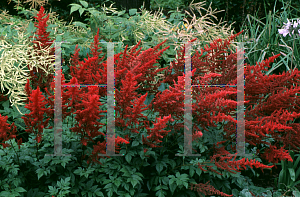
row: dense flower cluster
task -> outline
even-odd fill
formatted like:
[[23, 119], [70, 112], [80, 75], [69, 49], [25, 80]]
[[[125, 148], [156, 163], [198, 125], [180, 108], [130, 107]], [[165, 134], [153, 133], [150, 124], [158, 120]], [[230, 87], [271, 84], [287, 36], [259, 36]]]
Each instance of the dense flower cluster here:
[[[141, 136], [143, 143], [153, 148], [157, 147], [163, 137], [167, 135], [171, 130], [164, 130], [167, 126], [178, 133], [182, 131], [183, 124], [179, 123], [172, 125], [167, 125], [168, 121], [182, 120], [184, 116], [184, 87], [185, 83], [184, 62], [184, 48], [180, 50], [178, 62], [169, 68], [156, 69], [154, 65], [159, 56], [169, 47], [157, 51], [165, 41], [152, 48], [140, 53], [141, 49], [136, 52], [140, 42], [127, 54], [127, 45], [123, 53], [114, 56], [116, 67], [115, 74], [116, 128], [132, 128], [122, 132], [123, 138], [119, 136], [115, 139], [116, 146], [122, 143], [129, 144], [133, 139], [134, 134], [139, 134], [142, 128], [146, 128], [148, 137]], [[276, 55], [253, 67], [246, 65], [245, 74], [246, 80], [245, 95], [246, 110], [245, 133], [246, 142], [254, 146], [258, 144], [265, 144], [269, 145], [260, 156], [273, 163], [285, 159], [293, 161], [284, 148], [288, 145], [295, 149], [300, 149], [299, 124], [285, 122], [298, 118], [300, 114], [296, 113], [300, 100], [296, 95], [300, 90], [292, 84], [298, 84], [300, 76], [298, 70], [291, 73], [284, 73], [278, 76], [265, 76], [260, 72], [279, 55]], [[92, 57], [88, 56], [84, 61], [79, 61], [78, 54], [79, 50], [77, 45], [71, 61], [74, 67], [70, 68], [72, 77], [69, 83], [65, 83], [65, 79], [63, 73], [61, 79], [62, 85], [69, 86], [62, 89], [62, 119], [72, 114], [76, 114], [75, 118], [77, 122], [70, 130], [76, 133], [80, 133], [82, 145], [87, 146], [89, 142], [94, 142], [93, 151], [88, 161], [100, 163], [98, 154], [105, 154], [106, 141], [95, 143], [94, 139], [105, 134], [98, 131], [104, 124], [98, 122], [104, 116], [99, 114], [107, 111], [98, 110], [102, 104], [98, 99], [106, 95], [106, 88], [98, 87], [78, 88], [70, 85], [89, 84], [107, 84], [107, 61], [103, 63], [99, 56], [99, 28], [92, 46]], [[217, 146], [229, 141], [235, 141], [237, 121], [231, 117], [231, 113], [236, 110], [236, 89], [230, 88], [222, 89], [218, 87], [193, 87], [196, 103], [192, 104], [193, 114], [193, 121], [197, 122], [193, 128], [193, 139], [199, 138], [203, 135], [201, 131], [208, 130], [207, 127], [217, 127], [213, 122], [228, 121], [224, 128], [224, 137], [226, 141], [219, 142]], [[197, 51], [192, 60], [193, 67], [192, 74], [192, 84], [237, 84], [237, 65], [237, 53], [232, 53], [224, 58], [231, 41], [243, 32], [239, 32], [223, 42], [220, 38], [202, 49], [200, 55]], [[36, 81], [36, 89], [29, 88], [31, 81], [27, 80], [25, 90], [29, 97], [26, 107], [32, 112], [23, 117], [28, 132], [36, 134], [37, 143], [41, 142], [43, 129], [47, 127], [50, 120], [54, 120], [54, 84], [52, 75], [52, 81], [50, 87], [44, 89], [48, 96], [47, 100], [40, 90], [41, 81]], [[218, 168], [234, 173], [248, 165], [263, 169], [275, 166], [268, 166], [254, 160], [243, 159], [236, 161], [236, 157], [226, 155], [231, 154], [223, 147], [214, 147], [214, 155], [210, 158]], [[42, 7], [37, 18], [40, 22], [38, 28], [41, 35], [40, 42], [45, 43], [48, 34], [42, 29], [46, 27], [46, 20], [42, 19], [44, 10]], [[5, 129], [1, 130], [1, 137], [5, 140], [15, 138], [15, 128], [8, 137], [5, 132], [10, 131], [13, 124], [9, 128], [5, 119], [0, 116], [0, 123]], [[153, 123], [154, 127], [150, 128], [148, 118], [141, 113], [149, 108], [160, 114]], [[231, 196], [216, 190], [207, 184], [198, 184], [197, 190], [224, 196]], [[156, 74], [161, 71], [165, 72], [166, 79], [151, 87], [150, 83]], [[277, 141], [282, 140], [285, 146], [280, 148], [265, 141], [267, 133]], [[162, 83], [170, 83], [170, 89], [158, 93], [158, 88]], [[144, 103], [147, 95], [152, 93], [156, 95], [148, 107]], [[212, 166], [207, 166], [209, 170], [219, 174]], [[199, 168], [205, 171], [202, 164], [198, 164]], [[42, 119], [45, 114], [47, 118], [46, 122]], [[174, 67], [175, 74], [170, 74]], [[71, 112], [66, 111], [71, 106]], [[209, 55], [203, 56], [206, 51]], [[145, 147], [144, 152], [148, 152]]]
[[202, 193], [205, 195], [213, 195], [215, 194], [226, 197], [230, 197], [234, 195], [228, 195], [215, 189], [214, 187], [208, 184], [211, 181], [206, 182], [208, 183], [202, 184], [203, 183], [195, 184], [191, 184], [191, 188], [193, 191], [193, 189], [197, 190], [197, 191], [201, 197], [202, 196], [201, 192]]
[[285, 23], [284, 24], [283, 29], [279, 29], [278, 32], [284, 36], [285, 38], [288, 33], [291, 37], [291, 34], [298, 33], [299, 36], [300, 34], [300, 20], [298, 19], [297, 18], [297, 22], [292, 20], [291, 23], [288, 18], [287, 21], [289, 22]]

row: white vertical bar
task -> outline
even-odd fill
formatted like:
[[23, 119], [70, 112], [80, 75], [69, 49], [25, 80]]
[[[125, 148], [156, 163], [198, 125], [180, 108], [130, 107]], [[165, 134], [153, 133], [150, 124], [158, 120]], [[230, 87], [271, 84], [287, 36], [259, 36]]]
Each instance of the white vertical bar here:
[[254, 154], [245, 154], [245, 121], [244, 116], [245, 118], [244, 109], [244, 102], [245, 98], [244, 89], [245, 84], [244, 67], [244, 48], [243, 43], [239, 42], [237, 48], [237, 147], [236, 145], [237, 153], [235, 154], [229, 154], [229, 156], [251, 156]]
[[98, 156], [123, 156], [125, 155], [119, 154], [115, 154], [115, 113], [114, 109], [115, 103], [115, 86], [114, 65], [114, 43], [108, 42], [107, 45], [107, 135], [106, 133], [107, 139], [107, 150], [106, 154], [98, 154]]
[[185, 46], [185, 91], [184, 96], [185, 94], [184, 109], [184, 154], [177, 154], [174, 156], [201, 156], [201, 154], [192, 154], [192, 111], [191, 82], [191, 78], [192, 74], [191, 69], [191, 44], [189, 41]]
[[56, 72], [55, 79], [55, 88], [54, 93], [55, 97], [54, 106], [54, 154], [45, 154], [45, 156], [71, 156], [71, 154], [62, 154], [62, 112], [61, 91], [61, 42], [55, 42], [55, 74]]

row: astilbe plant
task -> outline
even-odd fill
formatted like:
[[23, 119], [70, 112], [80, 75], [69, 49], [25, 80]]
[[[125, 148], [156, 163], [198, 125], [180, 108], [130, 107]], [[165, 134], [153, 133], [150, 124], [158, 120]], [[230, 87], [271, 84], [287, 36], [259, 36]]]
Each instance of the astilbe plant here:
[[[38, 28], [37, 29], [35, 33], [38, 37], [32, 36], [29, 37], [36, 39], [32, 41], [34, 49], [35, 50], [40, 51], [42, 50], [50, 48], [49, 56], [50, 55], [54, 55], [55, 53], [55, 49], [49, 47], [52, 47], [51, 46], [53, 42], [49, 37], [50, 33], [46, 31], [47, 29], [47, 22], [49, 19], [49, 13], [46, 17], [45, 11], [43, 6], [41, 6], [39, 13], [38, 11], [37, 17], [33, 17], [39, 21], [35, 22], [34, 26]], [[38, 86], [42, 92], [45, 93], [45, 88], [48, 87], [53, 77], [53, 66], [55, 62], [53, 60], [52, 64], [47, 64], [43, 65], [43, 66], [47, 72], [41, 69], [42, 70], [36, 71], [38, 70], [34, 67], [31, 69], [28, 64], [28, 70], [29, 68], [31, 78], [30, 79], [32, 83], [32, 86], [35, 90]], [[37, 53], [40, 54], [40, 58], [43, 58], [41, 54], [42, 53]], [[61, 61], [64, 62], [64, 59]]]
[[[117, 144], [130, 143], [142, 128], [146, 128], [148, 136], [143, 138], [143, 143], [151, 148], [160, 147], [156, 145], [172, 130], [163, 130], [167, 126], [172, 129], [172, 125], [166, 125], [168, 121], [178, 120], [183, 118], [184, 105], [179, 103], [183, 103], [183, 96], [185, 74], [181, 71], [183, 76], [180, 76], [180, 69], [176, 70], [175, 79], [170, 73], [165, 80], [161, 81], [151, 88], [145, 88], [159, 71], [171, 72], [172, 68], [154, 69], [155, 60], [168, 48], [155, 52], [164, 42], [138, 55], [141, 50], [134, 52], [140, 42], [127, 55], [125, 47], [124, 53], [115, 54], [116, 66], [115, 76], [116, 80], [116, 126], [120, 128], [135, 128], [123, 131], [124, 138], [118, 136], [115, 141], [118, 149]], [[81, 134], [81, 143], [85, 146], [95, 138], [100, 135], [104, 136], [104, 133], [97, 131], [104, 125], [96, 122], [103, 117], [98, 113], [105, 112], [97, 110], [102, 104], [98, 98], [105, 96], [105, 91], [100, 91], [98, 87], [91, 87], [79, 90], [75, 87], [62, 88], [62, 114], [64, 118], [72, 113], [76, 114], [77, 124], [70, 131]], [[228, 141], [234, 141], [232, 134], [237, 131], [233, 125], [238, 122], [229, 115], [237, 107], [234, 95], [237, 91], [232, 88], [217, 92], [215, 88], [196, 88], [193, 92], [196, 96], [196, 104], [192, 104], [194, 121], [204, 128], [208, 126], [215, 127], [214, 121], [228, 120], [228, 124], [224, 125], [225, 137]], [[193, 70], [192, 84], [207, 83], [209, 78], [220, 77], [212, 80], [215, 84], [225, 83], [237, 84], [234, 78], [236, 71], [236, 54], [229, 55], [226, 60], [220, 61], [231, 40], [238, 36], [241, 32], [222, 42], [222, 40], [217, 40], [199, 53], [193, 56], [192, 60]], [[52, 120], [54, 119], [54, 94], [48, 91], [54, 91], [54, 84], [52, 80], [50, 89], [44, 89], [49, 96], [46, 100], [39, 89], [33, 90], [29, 87], [29, 79], [25, 89], [30, 98], [27, 107], [33, 112], [25, 115], [24, 120], [30, 132], [37, 130], [37, 144], [42, 141], [41, 131], [48, 126], [49, 119], [44, 122], [41, 118], [44, 114]], [[79, 61], [77, 48], [72, 60], [79, 67], [72, 70], [73, 77], [69, 83], [65, 83], [64, 74], [61, 79], [63, 85], [96, 84], [105, 84], [107, 80], [107, 62], [100, 63], [96, 46], [99, 42], [97, 33], [94, 40], [94, 48], [93, 57], [89, 57], [83, 61]], [[265, 165], [257, 161], [245, 159], [230, 161], [234, 156], [226, 156], [229, 152], [223, 147], [214, 147], [214, 155], [210, 159], [219, 168], [234, 173], [247, 165], [262, 169], [274, 167]], [[249, 105], [257, 104], [258, 100], [252, 99], [265, 91], [260, 91], [249, 83], [251, 79], [255, 79], [262, 84], [270, 78], [259, 73], [261, 67], [266, 66], [275, 58], [268, 60], [261, 65], [254, 68], [255, 72], [251, 74], [249, 65], [246, 69], [246, 100], [250, 99]], [[252, 111], [247, 108], [246, 115], [251, 114], [257, 115], [256, 121], [246, 121], [246, 142], [253, 142], [263, 145], [264, 133], [277, 134], [274, 130], [281, 127], [272, 127], [261, 128], [253, 140], [253, 132], [250, 123], [255, 124], [259, 121], [258, 118], [267, 114], [259, 114], [261, 107], [257, 105]], [[166, 82], [173, 78], [170, 90], [166, 90], [156, 95], [148, 107], [143, 104], [148, 93], [144, 94], [137, 93], [150, 90], [154, 93], [158, 92], [158, 88], [162, 82]], [[88, 161], [100, 163], [98, 153], [105, 153], [106, 140], [93, 145], [93, 151]], [[279, 151], [270, 144], [269, 152], [263, 156], [274, 154], [274, 158], [268, 162], [277, 162], [276, 158], [292, 160], [282, 147]], [[160, 117], [154, 123], [154, 127], [150, 128], [149, 123], [141, 112], [147, 109], [153, 109], [153, 111], [158, 112]], [[217, 191], [208, 185], [193, 185], [202, 188], [201, 193], [216, 193], [223, 196], [232, 196]], [[298, 73], [296, 69], [290, 76], [277, 76], [277, 80], [281, 82], [288, 79], [297, 84]], [[294, 99], [294, 105], [282, 105], [283, 101], [275, 107], [279, 108], [287, 107], [290, 111], [299, 102], [295, 96], [296, 90], [287, 93]], [[287, 119], [296, 118], [300, 115], [295, 113], [291, 116], [282, 116], [276, 119], [286, 124]], [[193, 137], [201, 137], [201, 128], [194, 124]], [[208, 69], [212, 72], [201, 78], [201, 67], [206, 67], [203, 72]], [[272, 90], [270, 86], [277, 86], [289, 85], [275, 82], [264, 86]], [[185, 66], [182, 57], [177, 64], [179, 68]], [[173, 128], [183, 128], [182, 123], [173, 124]], [[218, 173], [212, 166], [207, 166], [208, 170]], [[214, 54], [201, 57], [205, 51]], [[199, 163], [198, 167], [205, 172], [204, 165]], [[297, 130], [294, 135], [297, 144], [299, 139], [296, 135]], [[278, 95], [273, 91], [273, 99]], [[168, 112], [166, 106], [174, 110]], [[280, 139], [285, 139], [284, 143], [290, 142], [283, 137]], [[90, 71], [94, 67], [96, 74]], [[16, 135], [9, 135], [12, 140]], [[141, 83], [146, 86], [135, 86]], [[5, 119], [1, 119], [1, 123], [5, 123]], [[30, 123], [37, 124], [34, 128]], [[66, 111], [71, 106], [71, 112]], [[184, 47], [181, 51], [183, 58]], [[298, 128], [296, 123], [291, 125]], [[225, 142], [218, 142], [217, 146]], [[210, 59], [213, 64], [206, 61]], [[272, 132], [265, 130], [271, 128]], [[126, 122], [121, 119], [131, 120]], [[292, 84], [288, 87], [292, 90]], [[213, 111], [213, 116], [209, 113]], [[144, 148], [145, 153], [148, 148]], [[47, 103], [49, 107], [45, 108]], [[123, 54], [122, 59], [119, 57]], [[276, 117], [275, 113], [271, 114]]]
[[[291, 121], [300, 117], [300, 113], [296, 113], [299, 109], [299, 98], [295, 94], [300, 92], [297, 84], [299, 84], [299, 71], [290, 72], [275, 76], [276, 75], [269, 76], [263, 75], [261, 71], [266, 69], [269, 65], [279, 54], [254, 66], [247, 65], [245, 69], [245, 102], [246, 106], [245, 135], [246, 142], [254, 146], [258, 144], [264, 144], [268, 145], [261, 157], [271, 163], [277, 163], [281, 160], [293, 161], [289, 154], [284, 148], [290, 146], [298, 151], [300, 146], [299, 129], [299, 124], [290, 122], [288, 125], [286, 121]], [[228, 46], [230, 40], [234, 40], [235, 34], [223, 42], [220, 39], [201, 50], [201, 54], [196, 53], [192, 58], [193, 75], [196, 68], [197, 70], [196, 75], [203, 73], [208, 70], [212, 73], [196, 81], [192, 76], [192, 84], [202, 85], [207, 84], [203, 79], [210, 77], [220, 77], [213, 79], [210, 85], [217, 84], [237, 84], [237, 79], [232, 77], [236, 74], [236, 66], [233, 65], [237, 58], [236, 54], [227, 55], [226, 60], [224, 52]], [[193, 117], [204, 129], [211, 124], [213, 120], [221, 120], [214, 113], [219, 111], [219, 116], [221, 111], [215, 103], [222, 102], [222, 106], [226, 106], [226, 115], [236, 106], [236, 102], [220, 99], [227, 94], [232, 94], [226, 97], [236, 100], [229, 88], [214, 94], [206, 94], [211, 90], [218, 89], [213, 87], [206, 88], [192, 87], [195, 90], [193, 95], [199, 95], [196, 99], [196, 103], [193, 107]], [[240, 169], [239, 165], [247, 165], [264, 168], [270, 168], [277, 165], [268, 166], [252, 161], [248, 163], [243, 160], [235, 161], [229, 161], [232, 157], [223, 156], [230, 154], [224, 147], [214, 147], [214, 156], [211, 157], [211, 162], [221, 169], [238, 171], [233, 167]], [[171, 82], [171, 79], [175, 83], [175, 76], [181, 75], [184, 67], [183, 52], [180, 60], [177, 64], [173, 64], [165, 73], [166, 77], [165, 81]], [[224, 138], [233, 142], [236, 132], [236, 122], [231, 118], [225, 118], [230, 122], [223, 127], [226, 134]], [[154, 107], [164, 113], [166, 108], [178, 109], [178, 111], [183, 111], [173, 104], [164, 108]], [[275, 139], [276, 145], [268, 143], [266, 134]], [[183, 98], [179, 99], [180, 93], [175, 98], [182, 104]], [[213, 112], [214, 117], [208, 118], [209, 114], [204, 112]], [[279, 141], [283, 142], [284, 146], [278, 149]], [[161, 101], [169, 97], [165, 95], [160, 97]], [[174, 75], [170, 75], [172, 68], [176, 71]], [[199, 130], [196, 124], [194, 124], [194, 130]], [[176, 95], [170, 92], [169, 96]], [[227, 142], [226, 140], [219, 143], [220, 144]], [[205, 52], [209, 54], [203, 56]], [[182, 116], [177, 118], [182, 120]], [[221, 158], [218, 162], [216, 158]], [[201, 89], [201, 95], [198, 94]], [[229, 160], [224, 162], [225, 158]], [[292, 86], [296, 83], [296, 87]], [[197, 114], [202, 115], [197, 117]], [[221, 72], [222, 74], [215, 74]]]
[[[180, 109], [177, 112], [183, 112], [183, 105], [180, 107], [175, 107], [174, 99], [179, 101], [179, 103], [184, 103], [179, 100], [183, 101], [183, 97], [181, 93], [184, 87], [184, 76], [182, 77], [178, 77], [178, 85], [175, 84], [175, 88], [170, 87], [173, 91], [172, 94], [169, 90], [165, 90], [162, 94], [158, 94], [157, 98], [162, 98], [158, 99], [154, 102], [154, 109], [159, 112], [166, 117], [168, 118], [172, 117], [170, 115], [176, 114], [176, 109]], [[116, 95], [117, 105], [115, 106], [120, 106], [127, 110], [119, 111], [118, 107], [116, 107], [118, 110], [116, 110], [117, 117], [123, 117], [122, 119], [116, 118], [116, 121], [120, 126], [127, 127], [129, 126], [128, 122], [120, 121], [125, 117], [127, 117], [131, 115], [124, 116], [123, 114], [129, 113], [130, 105], [134, 103], [128, 101], [135, 99], [133, 97], [137, 95], [134, 91], [138, 88], [133, 88], [134, 84], [136, 86], [135, 79], [142, 74], [138, 74], [132, 81], [131, 85], [125, 81], [130, 81], [131, 76], [129, 71], [126, 76], [125, 80], [122, 80], [123, 84], [122, 88], [124, 91], [121, 90], [120, 93], [123, 93], [125, 95], [119, 94], [118, 89]], [[220, 161], [215, 164], [221, 166], [219, 165], [226, 166], [222, 168], [231, 172], [238, 171], [239, 169], [239, 166], [243, 166], [248, 165], [252, 166], [253, 165], [258, 168], [270, 168], [273, 166], [267, 166], [253, 160], [250, 161], [242, 159], [238, 161], [229, 161], [225, 164], [224, 159], [232, 159], [232, 157], [221, 157]], [[214, 110], [221, 111], [207, 106], [212, 106], [214, 99], [222, 97], [229, 93], [234, 94], [234, 91], [230, 92], [231, 91], [224, 91], [207, 98], [212, 100], [208, 103], [205, 110], [202, 109], [202, 113], [206, 114], [206, 119], [211, 119], [211, 121], [207, 121], [208, 126], [213, 126], [212, 120], [219, 121], [222, 119], [227, 118], [224, 120], [230, 120], [234, 122], [234, 119], [229, 116], [228, 117], [223, 114], [218, 114], [220, 115], [214, 117], [210, 117], [206, 112]], [[162, 136], [160, 133], [154, 134], [149, 133], [148, 139], [154, 136], [153, 140], [157, 142], [155, 143], [162, 142], [156, 137], [159, 136], [162, 138]], [[228, 100], [223, 103], [217, 103], [222, 106], [223, 105], [235, 104], [235, 105], [231, 105], [231, 108], [235, 108], [236, 103], [237, 102]], [[143, 142], [151, 147], [156, 147], [156, 145], [147, 142], [145, 137], [143, 138]], [[222, 76], [219, 74], [211, 74], [208, 76]], [[83, 70], [81, 66], [81, 76], [87, 76], [83, 74]], [[173, 111], [168, 113], [167, 109], [173, 108]], [[228, 61], [233, 62], [232, 58], [228, 56]], [[226, 113], [233, 111], [229, 109], [226, 110]], [[162, 102], [166, 105], [166, 108], [163, 108]], [[218, 154], [215, 156], [219, 156], [225, 153], [223, 151], [222, 154]], [[92, 65], [90, 64], [83, 64], [83, 66]], [[162, 107], [156, 107], [159, 103]], [[81, 84], [87, 84], [82, 81]], [[99, 81], [99, 84], [103, 82], [105, 81]], [[172, 101], [172, 95], [175, 96]], [[125, 105], [124, 103], [127, 99], [127, 103]], [[135, 130], [131, 132], [137, 132], [136, 128]], [[200, 164], [199, 168], [203, 169]], [[225, 154], [229, 154], [228, 150]], [[85, 62], [90, 62], [89, 59]], [[196, 72], [196, 68], [193, 72], [194, 73]], [[180, 117], [177, 118], [182, 118], [182, 113]], [[92, 74], [93, 78], [96, 76]], [[106, 80], [105, 77], [101, 79]], [[162, 125], [160, 129], [164, 128]], [[209, 169], [213, 171], [212, 167]], [[225, 43], [230, 43], [225, 41]], [[192, 65], [197, 65], [196, 63]], [[104, 68], [107, 66], [105, 64]], [[199, 81], [204, 81], [203, 79]], [[165, 116], [168, 114], [170, 116]], [[175, 125], [178, 127], [180, 125]], [[234, 167], [238, 168], [237, 170]], [[116, 72], [118, 73], [118, 69]], [[209, 77], [207, 77], [207, 75], [205, 79]], [[214, 153], [218, 153], [217, 151]], [[104, 73], [106, 72], [101, 71]], [[148, 127], [145, 128], [149, 129]], [[226, 44], [223, 45], [226, 46]], [[76, 62], [76, 60], [73, 61]], [[146, 121], [143, 122], [146, 123]], [[208, 50], [210, 49], [205, 49]], [[124, 58], [125, 54], [123, 57]], [[225, 73], [225, 68], [224, 71]], [[195, 107], [197, 106], [192, 106]], [[195, 128], [198, 129], [200, 128]], [[162, 132], [164, 131], [159, 131]]]

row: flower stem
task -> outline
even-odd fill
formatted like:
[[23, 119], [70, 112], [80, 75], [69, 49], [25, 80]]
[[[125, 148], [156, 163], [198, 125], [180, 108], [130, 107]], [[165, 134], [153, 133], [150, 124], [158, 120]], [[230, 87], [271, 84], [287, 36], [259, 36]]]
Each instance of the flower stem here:
[[295, 39], [295, 33], [294, 35], [293, 46], [292, 51], [292, 55], [291, 66], [291, 70], [292, 70], [293, 56], [294, 47]]

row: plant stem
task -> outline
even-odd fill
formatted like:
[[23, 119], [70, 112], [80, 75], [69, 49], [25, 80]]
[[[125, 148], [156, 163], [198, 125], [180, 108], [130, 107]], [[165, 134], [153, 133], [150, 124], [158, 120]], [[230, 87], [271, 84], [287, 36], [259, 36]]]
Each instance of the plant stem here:
[[293, 46], [292, 51], [292, 55], [291, 66], [291, 70], [292, 70], [293, 56], [294, 47], [295, 39], [295, 33], [294, 35]]

